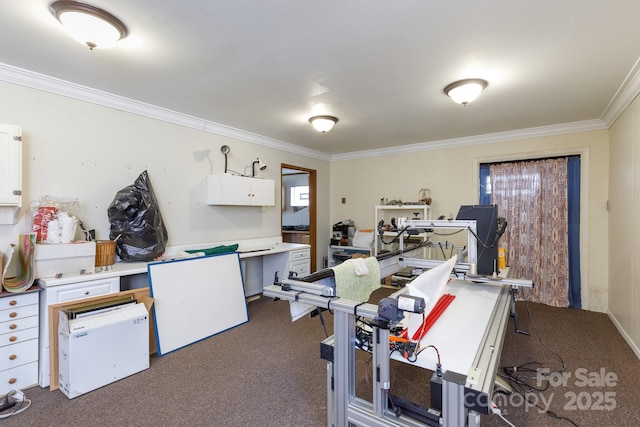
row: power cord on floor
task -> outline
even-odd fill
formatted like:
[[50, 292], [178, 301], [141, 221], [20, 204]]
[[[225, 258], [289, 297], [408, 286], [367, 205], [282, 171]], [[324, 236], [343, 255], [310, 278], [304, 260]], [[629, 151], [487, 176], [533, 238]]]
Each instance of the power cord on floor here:
[[502, 415], [501, 411], [495, 403], [491, 402], [491, 410], [493, 414], [498, 416], [499, 417], [507, 424], [511, 427], [515, 427], [515, 425], [513, 424]]
[[[23, 412], [31, 406], [31, 400], [27, 399], [23, 392], [19, 390], [11, 390], [5, 397], [1, 407], [4, 408], [1, 412], [5, 412], [7, 413], [0, 413], [0, 419], [8, 418]], [[7, 412], [10, 409], [12, 411]]]
[[557, 352], [553, 350], [546, 344], [542, 338], [540, 333], [537, 327], [533, 321], [531, 312], [529, 304], [529, 301], [525, 301], [525, 306], [526, 306], [530, 322], [533, 327], [540, 342], [547, 350], [553, 354], [560, 360], [562, 367], [558, 372], [563, 373], [566, 369], [566, 365], [564, 360], [561, 355]]
[[[539, 368], [534, 370], [534, 366], [542, 367], [542, 364], [538, 362], [529, 362], [522, 365], [514, 367], [502, 367], [503, 374], [499, 372], [500, 376], [506, 379], [514, 389], [514, 392], [519, 393], [528, 402], [552, 418], [569, 422], [575, 427], [579, 425], [569, 418], [559, 415], [552, 411], [546, 409], [534, 402], [528, 399], [526, 395], [528, 392], [535, 391], [542, 392], [548, 389], [548, 376], [542, 379], [547, 381], [546, 385], [542, 388], [534, 386], [526, 380], [535, 380], [537, 385], [540, 383]], [[557, 352], [553, 350], [546, 344], [533, 320], [528, 300], [524, 302], [527, 309], [529, 320], [540, 342], [546, 349], [557, 357], [561, 364], [560, 370], [553, 373], [563, 373], [566, 369], [566, 364], [562, 356]], [[495, 404], [493, 405], [498, 412], [493, 411], [510, 425], [512, 425], [499, 413], [500, 411]]]

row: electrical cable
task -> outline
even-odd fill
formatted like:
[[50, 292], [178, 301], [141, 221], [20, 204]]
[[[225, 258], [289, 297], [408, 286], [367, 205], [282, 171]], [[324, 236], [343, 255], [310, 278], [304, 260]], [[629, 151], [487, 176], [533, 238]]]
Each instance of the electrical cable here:
[[[525, 380], [535, 380], [538, 384], [540, 381], [539, 367], [544, 366], [539, 362], [529, 362], [515, 367], [501, 367], [503, 373], [497, 372], [500, 376], [506, 379], [513, 388], [515, 392], [519, 394], [528, 402], [552, 418], [569, 422], [575, 427], [579, 427], [577, 423], [567, 417], [561, 416], [552, 411], [545, 409], [536, 402], [532, 401], [527, 398], [527, 393], [533, 391], [542, 392], [547, 390], [549, 386], [548, 378], [541, 378], [546, 380], [546, 385], [542, 388], [534, 386]], [[540, 342], [546, 349], [557, 357], [561, 363], [562, 367], [553, 373], [563, 373], [566, 369], [566, 363], [560, 354], [549, 347], [544, 341], [538, 329], [533, 320], [529, 304], [529, 301], [525, 301], [530, 323], [533, 327]], [[536, 374], [531, 376], [525, 375], [519, 375], [519, 371], [525, 374]], [[539, 366], [534, 370], [532, 366]]]
[[[0, 419], [4, 419], [9, 418], [22, 412], [29, 408], [31, 404], [31, 400], [27, 399], [23, 392], [16, 390], [11, 390], [5, 397], [5, 404], [9, 403], [10, 398], [16, 403], [13, 410], [5, 414], [0, 414]], [[20, 401], [13, 397], [19, 394], [21, 397]]]
[[527, 309], [529, 320], [534, 329], [539, 340], [544, 347], [550, 352], [556, 356], [560, 361], [563, 367], [558, 372], [562, 373], [566, 370], [566, 366], [565, 362], [562, 357], [559, 353], [553, 350], [546, 344], [542, 338], [540, 333], [537, 327], [533, 321], [531, 311], [530, 312], [529, 300], [525, 301], [525, 305]]
[[437, 236], [450, 236], [455, 235], [460, 233], [465, 230], [463, 229], [459, 229], [461, 230], [454, 231], [450, 233], [439, 233], [434, 231], [433, 234]]
[[328, 330], [327, 330], [324, 318], [322, 314], [322, 310], [319, 306], [318, 308], [317, 306], [316, 311], [319, 317], [320, 321], [325, 333], [325, 335], [327, 338], [329, 337]]
[[495, 403], [491, 402], [492, 404], [491, 408], [491, 412], [495, 415], [496, 415], [500, 418], [507, 424], [511, 427], [515, 427], [515, 425], [508, 420], [502, 415], [501, 411]]
[[481, 240], [479, 236], [470, 228], [468, 228], [468, 231], [475, 237], [477, 241], [483, 248], [488, 249], [489, 249], [495, 246], [496, 245], [491, 246], [487, 246], [485, 242]]
[[388, 245], [393, 243], [399, 240], [400, 236], [410, 227], [408, 226], [407, 226], [402, 229], [403, 230], [398, 231], [391, 241], [387, 242], [383, 239], [383, 233], [379, 231], [380, 239], [383, 244]]
[[516, 426], [509, 421], [500, 413], [501, 414], [497, 414], [505, 423], [512, 427], [514, 427]]

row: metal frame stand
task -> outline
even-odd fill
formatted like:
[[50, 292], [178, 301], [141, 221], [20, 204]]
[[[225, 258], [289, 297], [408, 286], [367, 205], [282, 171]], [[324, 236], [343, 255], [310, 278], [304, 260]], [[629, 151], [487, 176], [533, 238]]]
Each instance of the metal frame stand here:
[[327, 388], [328, 422], [327, 427], [345, 427], [351, 424], [362, 426], [379, 427], [394, 426], [403, 427], [424, 427], [423, 423], [401, 415], [399, 417], [388, 409], [388, 391], [390, 386], [389, 329], [373, 327], [373, 364], [372, 368], [373, 388], [373, 401], [369, 402], [357, 397], [355, 393], [356, 372], [355, 361], [355, 315], [373, 319], [377, 316], [377, 306], [370, 304], [362, 304], [346, 300], [338, 299], [332, 301], [331, 306], [334, 311], [333, 362], [327, 362]]
[[[397, 415], [388, 409], [390, 382], [389, 329], [373, 325], [373, 364], [372, 368], [373, 388], [372, 403], [357, 397], [355, 391], [356, 365], [355, 361], [356, 341], [356, 316], [374, 320], [378, 314], [378, 306], [329, 296], [325, 286], [317, 285], [317, 291], [312, 293], [313, 284], [309, 284], [303, 289], [293, 289], [294, 286], [282, 286], [272, 285], [264, 288], [263, 295], [298, 302], [333, 310], [334, 318], [334, 335], [323, 342], [332, 347], [331, 357], [324, 357], [327, 361], [327, 427], [346, 427], [350, 424], [371, 427], [425, 427], [425, 423], [401, 414]], [[494, 384], [508, 318], [515, 313], [515, 286], [532, 287], [532, 282], [515, 279], [499, 279], [496, 284], [503, 284], [469, 373], [465, 376], [454, 372], [446, 371], [442, 383], [442, 411], [440, 420], [443, 426], [462, 426], [473, 427], [479, 424], [478, 412], [487, 413]], [[388, 264], [380, 268], [391, 269], [397, 266], [398, 260], [388, 260]], [[467, 395], [472, 396], [475, 406], [464, 400]], [[480, 282], [497, 281], [485, 278], [477, 278]]]
[[511, 302], [510, 315], [514, 320], [514, 324], [515, 332], [525, 335], [530, 335], [530, 332], [521, 330], [519, 328], [519, 318], [518, 314], [515, 309], [516, 295], [518, 292], [518, 288], [512, 286], [510, 290], [511, 298]]

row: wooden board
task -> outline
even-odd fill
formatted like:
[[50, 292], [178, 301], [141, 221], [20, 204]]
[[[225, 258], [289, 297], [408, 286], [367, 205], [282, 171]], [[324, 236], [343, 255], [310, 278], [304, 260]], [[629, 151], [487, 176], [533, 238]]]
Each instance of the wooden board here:
[[154, 300], [153, 310], [155, 323], [158, 355], [162, 355], [237, 326], [248, 321], [248, 315], [239, 257], [238, 253], [228, 253], [213, 256], [179, 259], [148, 264], [149, 279], [151, 294]]
[[[120, 299], [124, 296], [131, 296], [139, 302], [143, 302], [149, 310], [152, 303], [149, 288], [145, 287], [128, 291], [104, 295], [78, 300], [71, 301], [50, 305], [48, 309], [49, 321], [49, 341], [50, 345], [49, 349], [50, 355], [50, 390], [54, 390], [58, 389], [59, 383], [59, 365], [58, 340], [59, 312], [65, 310], [79, 307], [94, 303], [103, 302]], [[156, 353], [155, 340], [155, 329], [153, 316], [150, 316], [149, 329], [150, 334], [149, 345], [149, 354]]]

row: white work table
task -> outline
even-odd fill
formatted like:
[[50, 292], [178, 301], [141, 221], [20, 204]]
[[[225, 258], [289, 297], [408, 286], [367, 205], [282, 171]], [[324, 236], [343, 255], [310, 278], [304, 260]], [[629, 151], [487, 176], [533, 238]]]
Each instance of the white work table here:
[[[502, 283], [498, 281], [494, 284], [490, 283], [474, 283], [466, 281], [453, 280], [444, 287], [444, 293], [454, 295], [454, 299], [420, 341], [420, 349], [432, 345], [439, 350], [443, 372], [450, 371], [467, 374], [473, 365], [474, 358], [480, 350], [482, 338], [492, 316], [499, 297], [504, 292]], [[409, 363], [434, 371], [436, 367], [437, 355], [432, 349], [426, 349], [419, 354], [416, 362], [408, 362], [402, 357], [396, 353], [391, 356], [394, 359]]]
[[[421, 347], [432, 345], [440, 351], [443, 375], [443, 395], [450, 403], [443, 406], [445, 419], [452, 420], [450, 425], [455, 425], [458, 418], [461, 423], [467, 409], [487, 414], [487, 401], [491, 396], [509, 315], [510, 298], [509, 287], [499, 279], [494, 283], [476, 283], [454, 279], [444, 287], [444, 293], [453, 294], [455, 298], [421, 341]], [[274, 285], [265, 289], [264, 295], [291, 301], [296, 301], [333, 310], [334, 318], [334, 335], [323, 342], [325, 346], [334, 347], [327, 360], [328, 420], [332, 420], [341, 425], [350, 422], [359, 425], [386, 425], [411, 426], [416, 425], [407, 420], [398, 421], [387, 408], [386, 393], [389, 370], [388, 328], [378, 328], [379, 340], [373, 342], [373, 370], [380, 380], [373, 383], [373, 402], [368, 402], [355, 395], [355, 318], [359, 315], [373, 320], [378, 314], [378, 305], [327, 297], [305, 292], [286, 290]], [[413, 364], [435, 371], [437, 358], [434, 349], [424, 349]], [[411, 363], [394, 353], [393, 358], [406, 363]]]

